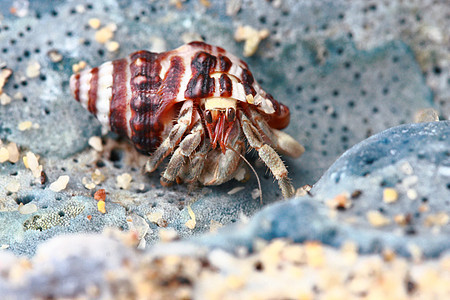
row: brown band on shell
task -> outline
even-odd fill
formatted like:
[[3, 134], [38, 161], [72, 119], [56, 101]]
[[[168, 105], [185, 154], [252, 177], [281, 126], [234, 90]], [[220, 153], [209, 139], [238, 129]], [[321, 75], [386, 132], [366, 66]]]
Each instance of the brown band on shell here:
[[112, 61], [113, 67], [112, 96], [110, 106], [110, 124], [111, 130], [122, 136], [127, 136], [126, 112], [127, 87], [127, 73], [128, 63], [126, 59]]
[[91, 79], [89, 84], [88, 99], [88, 109], [92, 114], [96, 115], [97, 111], [96, 102], [97, 102], [98, 84], [98, 75], [99, 77], [98, 71], [99, 71], [98, 67], [91, 69], [90, 73], [92, 74]]
[[192, 60], [191, 65], [192, 78], [190, 80], [187, 85], [185, 93], [185, 99], [197, 99], [211, 97], [214, 93], [215, 85], [214, 78], [209, 77], [212, 71], [213, 71], [216, 65], [217, 59], [216, 57], [204, 51], [199, 51]]
[[187, 44], [192, 47], [201, 49], [206, 52], [211, 53], [213, 49], [213, 46], [210, 45], [200, 41], [194, 41]]
[[74, 85], [73, 94], [76, 101], [80, 102], [80, 73], [76, 73], [78, 74], [72, 75], [74, 76], [72, 80], [74, 80]]
[[162, 106], [170, 105], [174, 101], [175, 101], [180, 89], [181, 81], [183, 75], [185, 71], [185, 68], [183, 58], [179, 56], [173, 56], [170, 60], [170, 65], [166, 73], [161, 86], [158, 92], [159, 95], [161, 95]]
[[161, 104], [160, 97], [157, 92], [161, 85], [161, 79], [159, 75], [161, 70], [160, 58], [158, 54], [146, 51], [139, 51], [131, 55], [130, 71], [131, 75], [130, 81], [131, 93], [131, 100], [130, 104], [131, 112], [130, 124], [131, 130], [131, 139], [137, 150], [147, 154], [155, 149], [161, 143], [161, 134], [164, 127], [158, 120], [157, 113]]
[[256, 92], [253, 86], [254, 80], [252, 73], [247, 69], [243, 69], [242, 72], [242, 83], [244, 87], [244, 90], [246, 94], [247, 95], [251, 94], [253, 96], [257, 95], [256, 94]]
[[227, 56], [219, 55], [219, 61], [220, 71], [223, 72], [228, 72], [231, 67], [232, 63], [230, 59]]
[[232, 80], [225, 74], [222, 74], [219, 79], [220, 89], [220, 96], [226, 98], [231, 97], [232, 93], [232, 88], [233, 88], [232, 84]]

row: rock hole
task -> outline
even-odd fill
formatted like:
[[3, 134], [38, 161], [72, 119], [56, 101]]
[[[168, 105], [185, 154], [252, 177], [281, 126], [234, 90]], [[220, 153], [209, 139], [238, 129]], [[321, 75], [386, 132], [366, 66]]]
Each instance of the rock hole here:
[[17, 204], [23, 204], [23, 205], [27, 204], [36, 199], [33, 195], [27, 195], [20, 197], [16, 198], [16, 200], [15, 200]]
[[109, 160], [113, 162], [115, 167], [117, 168], [121, 168], [120, 161], [123, 159], [124, 155], [124, 151], [121, 149], [117, 148], [113, 148], [110, 153], [110, 155]]

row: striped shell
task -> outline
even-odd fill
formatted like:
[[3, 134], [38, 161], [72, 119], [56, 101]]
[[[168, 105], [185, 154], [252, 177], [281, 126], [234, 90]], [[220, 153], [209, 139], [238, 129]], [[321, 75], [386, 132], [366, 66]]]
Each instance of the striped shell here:
[[231, 98], [255, 108], [261, 113], [272, 128], [281, 129], [289, 124], [289, 108], [275, 100], [258, 85], [245, 62], [221, 48], [201, 42], [192, 42], [174, 50], [162, 53], [154, 53], [146, 51], [138, 51], [125, 58], [107, 62], [97, 67], [73, 75], [70, 79], [70, 87], [74, 97], [84, 107], [96, 116], [102, 124], [120, 135], [128, 137], [139, 151], [148, 154], [155, 150], [170, 131], [182, 102], [192, 100], [200, 107], [202, 99], [216, 98]]

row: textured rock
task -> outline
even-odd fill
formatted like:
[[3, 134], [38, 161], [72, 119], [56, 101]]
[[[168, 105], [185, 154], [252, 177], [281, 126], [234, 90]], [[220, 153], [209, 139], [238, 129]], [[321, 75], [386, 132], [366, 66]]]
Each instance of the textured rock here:
[[[399, 124], [411, 122], [417, 110], [433, 107], [446, 117], [445, 92], [449, 69], [439, 61], [445, 54], [445, 9], [436, 14], [422, 13], [419, 19], [416, 13], [428, 3], [396, 3], [387, 10], [383, 4], [368, 7], [364, 2], [335, 1], [331, 2], [265, 1], [260, 2], [242, 1], [240, 9], [228, 16], [225, 1], [211, 1], [210, 7], [201, 1], [180, 2], [182, 7], [178, 8], [170, 2], [126, 1], [107, 0], [100, 3], [63, 1], [15, 2], [0, 0], [0, 11], [4, 17], [0, 29], [0, 65], [12, 69], [13, 73], [3, 89], [14, 100], [0, 108], [0, 137], [5, 144], [17, 142], [21, 158], [17, 163], [0, 163], [0, 224], [6, 224], [2, 231], [12, 233], [1, 240], [17, 253], [32, 255], [39, 241], [58, 234], [83, 231], [100, 230], [106, 225], [127, 230], [132, 227], [126, 219], [137, 215], [148, 223], [149, 229], [145, 237], [147, 243], [157, 242], [159, 229], [166, 226], [175, 229], [183, 237], [196, 235], [253, 215], [262, 206], [250, 196], [257, 185], [254, 177], [245, 184], [233, 181], [217, 187], [160, 186], [158, 173], [143, 175], [141, 169], [145, 162], [126, 141], [114, 141], [114, 134], [103, 138], [103, 148], [86, 149], [90, 136], [100, 135], [100, 125], [73, 100], [68, 91], [68, 79], [74, 67], [91, 66], [126, 55], [138, 49], [168, 50], [177, 47], [189, 39], [201, 36], [206, 42], [219, 45], [241, 57], [243, 46], [234, 40], [234, 31], [241, 25], [249, 25], [259, 31], [267, 28], [271, 34], [261, 42], [255, 54], [247, 62], [262, 86], [291, 108], [293, 122], [286, 130], [305, 145], [307, 151], [300, 160], [285, 159], [295, 185], [313, 184], [343, 151], [372, 134]], [[84, 204], [85, 209], [72, 218], [42, 231], [37, 220], [25, 223], [32, 228], [24, 231], [24, 222], [30, 217], [46, 215], [48, 210], [53, 221], [55, 214], [73, 201]], [[278, 188], [254, 154], [248, 157], [260, 174], [265, 205], [280, 199]], [[33, 177], [21, 161], [29, 149], [40, 157]], [[56, 195], [48, 192], [49, 184], [64, 175], [71, 177], [68, 186]], [[106, 213], [101, 215], [93, 195], [99, 188], [106, 191]], [[418, 42], [413, 38], [429, 36], [415, 34], [424, 24], [432, 24], [433, 38]], [[116, 177], [131, 174], [130, 187], [117, 185]], [[437, 61], [417, 60], [418, 53], [427, 58], [432, 50]], [[366, 27], [361, 11], [375, 25]], [[239, 193], [227, 194], [237, 187], [243, 188]], [[397, 28], [391, 25], [403, 19], [403, 24]], [[434, 102], [430, 87], [440, 101]], [[19, 207], [27, 201], [32, 209]], [[405, 26], [413, 29], [413, 33], [403, 30]], [[46, 174], [39, 174], [39, 164]], [[52, 28], [52, 36], [48, 35], [47, 28]], [[426, 82], [439, 82], [427, 87]], [[19, 214], [33, 211], [38, 209], [30, 215]]]
[[[450, 121], [443, 121], [399, 126], [375, 135], [353, 147], [338, 159], [311, 190], [309, 195], [267, 207], [255, 216], [248, 225], [226, 231], [225, 236], [203, 237], [199, 240], [208, 245], [217, 246], [232, 250], [240, 246], [252, 248], [257, 237], [267, 240], [281, 237], [290, 239], [296, 242], [315, 240], [334, 246], [341, 246], [348, 241], [355, 242], [361, 252], [380, 252], [387, 249], [391, 249], [402, 255], [408, 256], [420, 253], [426, 256], [437, 256], [450, 247], [449, 230], [450, 162]], [[342, 195], [351, 203], [348, 208], [329, 205], [338, 195]], [[387, 189], [398, 192], [398, 198], [393, 201], [383, 201], [383, 192]], [[366, 216], [368, 212], [374, 212], [389, 221], [384, 226]]]

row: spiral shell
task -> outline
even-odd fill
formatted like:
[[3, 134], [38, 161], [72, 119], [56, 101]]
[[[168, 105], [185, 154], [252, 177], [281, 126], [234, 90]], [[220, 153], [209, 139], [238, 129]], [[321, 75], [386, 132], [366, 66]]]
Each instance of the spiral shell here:
[[214, 98], [221, 99], [228, 98], [248, 103], [263, 114], [271, 127], [279, 129], [286, 127], [289, 122], [289, 111], [287, 107], [277, 102], [257, 84], [246, 63], [221, 48], [201, 42], [192, 42], [174, 50], [162, 53], [154, 53], [142, 50], [134, 53], [125, 58], [107, 62], [97, 67], [73, 75], [70, 79], [70, 88], [75, 99], [98, 118], [101, 124], [120, 135], [128, 137], [139, 151], [150, 154], [161, 142], [168, 133], [176, 116], [180, 103], [187, 100], [192, 100], [201, 106], [201, 99]]

